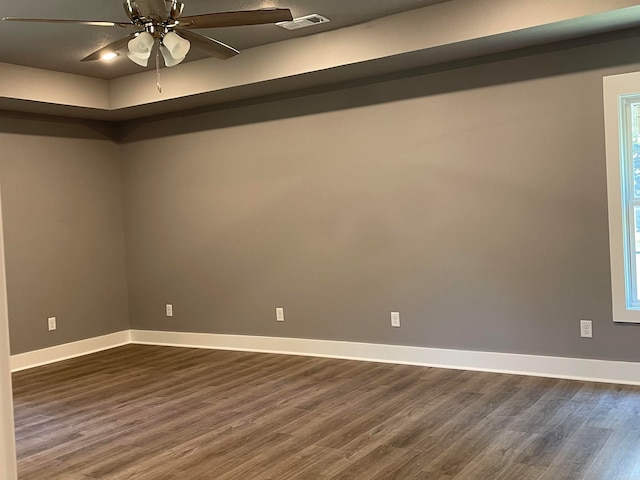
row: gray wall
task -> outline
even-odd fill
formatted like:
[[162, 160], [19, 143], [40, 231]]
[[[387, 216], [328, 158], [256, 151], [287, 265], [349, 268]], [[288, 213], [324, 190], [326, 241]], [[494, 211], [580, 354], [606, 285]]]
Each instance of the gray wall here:
[[[231, 108], [205, 110], [122, 125], [119, 145], [109, 140], [114, 132], [103, 125], [0, 119], [1, 162], [12, 354], [128, 328], [284, 336], [638, 361], [639, 326], [613, 325], [611, 311], [602, 99], [602, 75], [639, 69], [636, 37], [589, 41], [556, 51], [533, 50], [418, 71], [405, 78], [388, 78], [300, 96], [273, 98]], [[594, 319], [594, 339], [579, 339], [578, 319]], [[60, 329], [52, 335], [46, 331], [46, 316], [57, 315]], [[389, 327], [389, 311], [401, 311], [402, 328]], [[285, 306], [286, 322], [275, 323], [274, 307]], [[174, 304], [174, 318], [164, 317], [164, 303]]]
[[[132, 328], [313, 338], [607, 359], [640, 360], [640, 327], [612, 324], [609, 262], [602, 96], [602, 75], [638, 69], [637, 39], [621, 39], [551, 52], [528, 51], [522, 58], [492, 57], [476, 64], [328, 92], [129, 125], [124, 141], [126, 223]], [[579, 339], [579, 319], [594, 320], [594, 340]], [[390, 328], [389, 311], [401, 311], [402, 328]], [[285, 307], [286, 322], [275, 323], [274, 307]], [[174, 304], [174, 318], [164, 317], [164, 303]]]
[[[6, 259], [11, 350], [14, 354], [128, 329], [128, 305], [125, 266], [122, 189], [122, 166], [118, 154], [118, 146], [101, 132], [101, 126], [59, 119], [35, 120], [28, 116], [3, 113], [0, 117], [0, 142], [2, 149], [0, 164]], [[57, 331], [47, 331], [48, 316], [57, 316]]]

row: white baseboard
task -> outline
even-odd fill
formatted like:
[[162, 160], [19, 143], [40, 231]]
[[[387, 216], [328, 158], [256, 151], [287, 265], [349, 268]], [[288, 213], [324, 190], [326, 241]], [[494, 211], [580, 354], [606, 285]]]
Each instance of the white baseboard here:
[[131, 343], [130, 338], [130, 330], [127, 330], [101, 336], [64, 344], [11, 356], [11, 370], [14, 372], [43, 365], [100, 351]]
[[131, 343], [183, 347], [257, 352], [321, 357], [455, 369], [547, 377], [622, 384], [640, 385], [640, 363], [602, 360], [473, 351], [352, 342], [273, 337], [138, 330], [129, 330], [11, 356], [11, 367], [14, 372]]
[[197, 333], [131, 330], [131, 343], [271, 353], [323, 357], [457, 369], [547, 377], [620, 384], [640, 385], [640, 363], [503, 353], [458, 350], [365, 343], [287, 338]]

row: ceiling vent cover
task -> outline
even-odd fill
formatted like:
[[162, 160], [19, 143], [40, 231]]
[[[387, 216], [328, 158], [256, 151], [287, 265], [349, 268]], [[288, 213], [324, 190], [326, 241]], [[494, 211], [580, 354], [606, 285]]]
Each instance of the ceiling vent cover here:
[[307, 27], [329, 22], [330, 20], [322, 15], [316, 14], [310, 14], [302, 17], [294, 18], [292, 21], [278, 22], [277, 25], [288, 30], [292, 30]]

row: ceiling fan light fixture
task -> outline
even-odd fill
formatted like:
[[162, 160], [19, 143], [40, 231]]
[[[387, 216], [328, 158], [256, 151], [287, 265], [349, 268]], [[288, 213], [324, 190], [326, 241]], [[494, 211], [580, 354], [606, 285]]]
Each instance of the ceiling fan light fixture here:
[[132, 62], [133, 62], [143, 67], [147, 67], [148, 63], [149, 56], [148, 56], [144, 58], [140, 58], [140, 57], [135, 55], [128, 51], [127, 56]]
[[170, 32], [165, 34], [162, 40], [162, 44], [173, 59], [181, 61], [185, 58], [190, 49], [190, 42], [180, 36], [174, 32]]
[[146, 67], [154, 44], [154, 38], [149, 32], [142, 32], [128, 42], [128, 52], [127, 54], [128, 58], [138, 65]]
[[178, 58], [174, 58], [169, 51], [165, 46], [161, 45], [160, 47], [160, 51], [164, 59], [165, 66], [167, 67], [171, 67], [177, 65], [183, 61], [185, 57]]

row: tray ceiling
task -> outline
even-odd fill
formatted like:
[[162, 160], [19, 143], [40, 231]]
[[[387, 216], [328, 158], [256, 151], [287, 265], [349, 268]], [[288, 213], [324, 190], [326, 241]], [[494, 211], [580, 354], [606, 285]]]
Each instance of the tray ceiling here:
[[[0, 62], [107, 79], [116, 78], [146, 71], [123, 56], [109, 63], [99, 62], [79, 62], [82, 58], [101, 47], [127, 35], [130, 31], [120, 28], [62, 24], [20, 23], [0, 22]], [[197, 30], [202, 34], [217, 39], [242, 51], [257, 46], [340, 28], [401, 12], [441, 3], [447, 0], [386, 0], [382, 2], [367, 0], [243, 0], [218, 0], [214, 2], [203, 0], [184, 0], [185, 8], [184, 15], [278, 7], [291, 9], [294, 18], [316, 12], [329, 18], [329, 23], [292, 31], [286, 30], [274, 25], [266, 25]], [[120, 0], [46, 0], [0, 0], [0, 17], [54, 18], [60, 19], [128, 21]], [[207, 58], [194, 49], [187, 57], [185, 62]], [[154, 61], [150, 61], [147, 70], [152, 69]]]
[[[162, 89], [158, 92], [155, 72], [146, 70], [121, 57], [110, 64], [79, 62], [85, 55], [123, 36], [123, 29], [77, 25], [0, 23], [0, 110], [8, 110], [118, 121], [261, 98], [276, 94], [304, 92], [314, 88], [334, 88], [347, 82], [436, 65], [455, 65], [457, 61], [621, 30], [637, 37], [640, 23], [640, 2], [633, 0], [390, 0], [384, 2], [323, 0], [219, 1], [185, 0], [185, 14], [194, 15], [218, 11], [288, 6], [295, 17], [315, 13], [327, 16], [331, 23], [289, 32], [272, 24], [201, 31], [241, 50], [241, 54], [226, 61], [200, 57], [193, 52], [180, 66], [161, 69]], [[78, 0], [0, 0], [0, 16], [37, 17], [123, 21], [127, 19], [120, 1]]]

